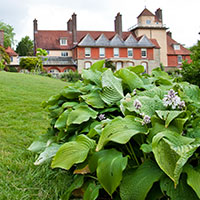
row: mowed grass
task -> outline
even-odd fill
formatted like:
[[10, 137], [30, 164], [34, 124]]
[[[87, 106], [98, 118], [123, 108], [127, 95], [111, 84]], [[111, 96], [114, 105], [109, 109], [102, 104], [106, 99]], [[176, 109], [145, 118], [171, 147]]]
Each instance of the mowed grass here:
[[35, 160], [35, 154], [26, 150], [33, 141], [35, 137], [45, 132], [49, 125], [48, 113], [41, 107], [41, 102], [48, 99], [49, 97], [58, 93], [66, 84], [66, 83], [59, 80], [33, 75], [4, 72], [0, 72], [0, 200], [46, 200], [46, 199], [50, 200], [59, 199], [60, 194], [65, 190], [69, 180], [66, 172], [61, 170], [52, 170], [48, 163], [42, 166], [34, 166], [33, 164]]

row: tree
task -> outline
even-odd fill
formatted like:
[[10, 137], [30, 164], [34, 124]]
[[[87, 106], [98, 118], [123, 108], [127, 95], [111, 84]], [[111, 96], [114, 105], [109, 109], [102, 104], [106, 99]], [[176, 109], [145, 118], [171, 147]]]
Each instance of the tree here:
[[17, 44], [16, 51], [19, 55], [20, 56], [32, 56], [33, 54], [33, 42], [30, 38], [29, 36], [25, 36], [25, 37], [21, 39], [21, 41]]
[[14, 39], [15, 33], [13, 32], [14, 30], [14, 28], [10, 25], [3, 22], [0, 22], [0, 30], [4, 30], [4, 46], [6, 49], [9, 45], [10, 46], [14, 45]]
[[199, 86], [200, 87], [200, 55], [200, 41], [198, 41], [197, 44], [190, 48], [191, 52], [192, 52], [191, 57], [192, 61], [193, 62], [189, 63], [186, 61], [183, 62], [182, 67], [181, 73], [183, 81], [187, 81], [188, 82]]
[[6, 66], [6, 64], [9, 64], [10, 62], [10, 58], [8, 54], [6, 52], [4, 48], [0, 46], [0, 70], [4, 70]]

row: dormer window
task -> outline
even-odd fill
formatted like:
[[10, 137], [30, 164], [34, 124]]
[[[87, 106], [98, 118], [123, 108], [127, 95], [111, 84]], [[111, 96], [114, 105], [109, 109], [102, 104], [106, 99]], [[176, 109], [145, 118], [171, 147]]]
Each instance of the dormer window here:
[[180, 45], [178, 44], [174, 44], [173, 46], [174, 50], [180, 50]]
[[65, 38], [60, 38], [60, 45], [64, 45], [62, 46], [67, 45], [67, 39]]

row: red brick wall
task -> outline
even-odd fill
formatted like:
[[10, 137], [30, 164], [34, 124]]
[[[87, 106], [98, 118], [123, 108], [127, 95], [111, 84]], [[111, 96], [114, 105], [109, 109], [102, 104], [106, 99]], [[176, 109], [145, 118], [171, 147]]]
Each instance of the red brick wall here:
[[147, 56], [148, 60], [153, 60], [154, 59], [153, 50], [154, 49], [147, 49]]
[[137, 48], [139, 49], [133, 49], [133, 55], [134, 59], [139, 60], [141, 59], [141, 49]]
[[127, 52], [127, 48], [119, 48], [119, 54], [121, 58], [127, 58], [128, 57]]
[[105, 50], [106, 58], [113, 58], [113, 48], [106, 48]]
[[[178, 56], [176, 55], [168, 55], [168, 66], [171, 67], [177, 67], [179, 65], [180, 67], [181, 64], [178, 64]], [[189, 64], [190, 63], [191, 63], [192, 60], [191, 59], [189, 55], [187, 56], [182, 56], [182, 59], [185, 60], [187, 59]]]

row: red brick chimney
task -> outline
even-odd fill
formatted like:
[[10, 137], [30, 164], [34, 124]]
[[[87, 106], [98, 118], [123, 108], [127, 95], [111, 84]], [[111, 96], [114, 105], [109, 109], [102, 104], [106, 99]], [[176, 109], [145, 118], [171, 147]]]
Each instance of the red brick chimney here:
[[172, 38], [172, 33], [173, 32], [169, 31], [168, 30], [167, 35]]
[[72, 38], [73, 44], [77, 44], [77, 26], [76, 15], [77, 14], [73, 13], [72, 18]]
[[0, 30], [0, 46], [4, 47], [4, 30]]
[[37, 21], [38, 20], [34, 19], [33, 24], [34, 33], [38, 32], [38, 26]]
[[122, 15], [119, 13], [117, 13], [117, 17], [116, 15], [114, 23], [115, 25], [115, 31], [121, 38], [122, 36]]

